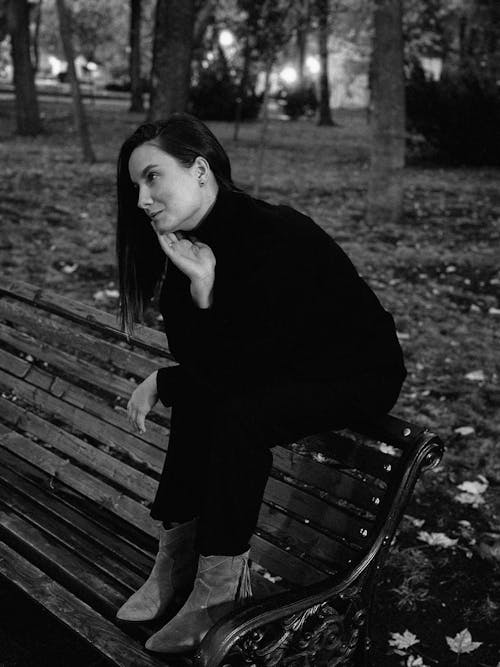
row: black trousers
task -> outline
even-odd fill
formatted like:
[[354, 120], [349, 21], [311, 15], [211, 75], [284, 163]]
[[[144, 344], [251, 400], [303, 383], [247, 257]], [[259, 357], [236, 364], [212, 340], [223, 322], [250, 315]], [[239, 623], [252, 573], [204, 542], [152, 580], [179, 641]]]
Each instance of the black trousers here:
[[272, 463], [271, 447], [292, 442], [302, 437], [323, 431], [343, 428], [369, 406], [370, 413], [386, 413], [395, 402], [401, 385], [380, 373], [338, 382], [283, 378], [231, 394], [212, 393], [194, 377], [183, 373], [178, 376], [172, 399], [171, 431], [163, 470], [151, 512], [152, 518], [167, 522], [183, 522], [199, 516], [197, 546], [202, 555], [237, 555], [247, 550], [249, 540], [255, 529], [266, 483]]

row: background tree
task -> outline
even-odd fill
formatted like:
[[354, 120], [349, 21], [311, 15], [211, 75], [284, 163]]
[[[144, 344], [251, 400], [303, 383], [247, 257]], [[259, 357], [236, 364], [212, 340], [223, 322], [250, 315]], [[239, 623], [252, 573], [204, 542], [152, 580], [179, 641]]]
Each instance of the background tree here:
[[186, 110], [189, 94], [195, 11], [194, 0], [158, 0], [157, 3], [154, 40], [150, 107], [148, 116], [151, 121], [167, 117], [173, 112]]
[[374, 12], [374, 26], [373, 49], [371, 67], [371, 113], [370, 117], [371, 135], [371, 163], [368, 198], [368, 215], [371, 225], [381, 225], [400, 222], [403, 210], [403, 172], [405, 157], [405, 110], [401, 0], [376, 0]]
[[316, 8], [318, 24], [317, 32], [318, 36], [318, 47], [321, 65], [319, 84], [319, 108], [318, 125], [325, 126], [330, 126], [334, 125], [331, 113], [330, 104], [329, 70], [328, 63], [328, 42], [330, 34], [329, 25], [329, 0], [316, 0]]
[[311, 24], [311, 0], [300, 0], [298, 4], [297, 15], [296, 35], [297, 55], [297, 62], [298, 84], [300, 88], [305, 85], [305, 64], [307, 40]]
[[141, 73], [141, 24], [142, 4], [141, 0], [130, 0], [130, 31], [129, 35], [130, 43], [130, 58], [129, 62], [130, 74], [131, 95], [130, 112], [144, 112], [143, 99], [143, 89]]
[[68, 71], [68, 75], [71, 85], [75, 122], [79, 136], [83, 154], [84, 160], [90, 163], [95, 162], [95, 156], [91, 144], [87, 121], [76, 73], [74, 62], [74, 51], [71, 36], [70, 20], [66, 8], [64, 0], [57, 0], [57, 7], [59, 19], [60, 33], [62, 43], [67, 62]]
[[[129, 65], [130, 55], [128, 50], [129, 46], [130, 30], [129, 13], [124, 10], [124, 0], [71, 0], [71, 3], [66, 3], [66, 11], [70, 22], [73, 47], [76, 54], [83, 55], [86, 59], [101, 65], [113, 79], [125, 79], [129, 77], [130, 69]], [[43, 7], [39, 41], [41, 49], [64, 60], [65, 56], [57, 29], [58, 19], [56, 0], [43, 0]], [[143, 66], [147, 66], [150, 44], [142, 32], [142, 54]], [[152, 0], [142, 0], [142, 14], [146, 23], [150, 17]], [[153, 32], [148, 24], [144, 28]]]
[[34, 68], [31, 59], [31, 45], [29, 25], [30, 15], [29, 0], [7, 0], [3, 7], [5, 14], [5, 24], [11, 40], [11, 52], [14, 74], [16, 121], [17, 132], [22, 135], [36, 135], [42, 130], [34, 78]]

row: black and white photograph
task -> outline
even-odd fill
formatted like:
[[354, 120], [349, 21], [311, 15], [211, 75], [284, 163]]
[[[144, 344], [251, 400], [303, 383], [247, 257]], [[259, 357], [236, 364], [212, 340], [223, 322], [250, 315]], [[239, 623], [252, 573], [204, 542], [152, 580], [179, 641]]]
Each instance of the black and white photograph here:
[[500, 667], [500, 4], [498, 0], [0, 0], [0, 667]]

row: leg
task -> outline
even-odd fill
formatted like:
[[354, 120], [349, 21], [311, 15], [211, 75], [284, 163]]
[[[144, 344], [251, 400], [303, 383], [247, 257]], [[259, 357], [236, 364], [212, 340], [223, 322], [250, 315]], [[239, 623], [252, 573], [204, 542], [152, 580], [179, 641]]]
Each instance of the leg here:
[[192, 592], [183, 607], [174, 618], [148, 640], [145, 647], [153, 651], [171, 653], [185, 652], [195, 647], [219, 618], [251, 596], [250, 578], [248, 566], [248, 543], [256, 525], [262, 499], [272, 461], [270, 448], [275, 445], [292, 441], [305, 435], [330, 428], [340, 428], [349, 421], [353, 413], [352, 402], [343, 387], [318, 382], [284, 381], [231, 398], [220, 398], [212, 405], [212, 415], [209, 423], [207, 449], [209, 454], [205, 461], [205, 482], [202, 489], [197, 541], [200, 555], [197, 575]]
[[235, 556], [247, 550], [249, 540], [255, 528], [272, 460], [271, 448], [323, 430], [342, 428], [352, 419], [356, 409], [351, 393], [341, 383], [295, 380], [286, 380], [231, 398], [220, 400], [215, 404], [210, 435], [210, 455], [204, 476], [211, 482], [205, 488], [198, 532], [198, 546], [203, 555], [223, 554]]
[[205, 484], [209, 449], [208, 426], [212, 411], [211, 396], [192, 378], [182, 374], [179, 379], [172, 406], [171, 425], [168, 447], [158, 489], [151, 510], [151, 518], [167, 522], [185, 522], [199, 515], [202, 491]]

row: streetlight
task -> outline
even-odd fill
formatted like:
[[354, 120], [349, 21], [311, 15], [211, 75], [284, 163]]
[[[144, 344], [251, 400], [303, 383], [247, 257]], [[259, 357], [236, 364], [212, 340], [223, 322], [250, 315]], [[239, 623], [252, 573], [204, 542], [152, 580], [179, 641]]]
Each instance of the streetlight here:
[[296, 82], [298, 77], [297, 71], [292, 65], [286, 65], [280, 73], [280, 77], [284, 82], [284, 83], [288, 85], [292, 85]]

